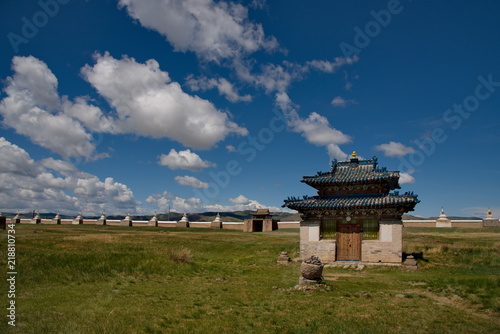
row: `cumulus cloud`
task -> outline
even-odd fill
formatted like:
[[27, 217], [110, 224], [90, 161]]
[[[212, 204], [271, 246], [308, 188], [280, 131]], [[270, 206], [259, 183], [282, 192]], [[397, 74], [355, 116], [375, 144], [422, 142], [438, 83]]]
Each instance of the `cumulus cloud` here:
[[177, 152], [175, 149], [171, 149], [168, 155], [164, 154], [160, 155], [159, 165], [166, 166], [173, 170], [179, 169], [183, 169], [193, 171], [201, 170], [202, 169], [216, 166], [216, 164], [206, 160], [201, 160], [200, 156], [188, 149], [186, 150]]
[[415, 179], [411, 174], [415, 171], [410, 171], [406, 172], [401, 172], [400, 175], [399, 183], [402, 184], [410, 184], [415, 183]]
[[328, 144], [327, 147], [327, 151], [330, 158], [330, 160], [337, 159], [335, 160], [343, 161], [347, 159], [348, 158], [348, 154], [344, 153], [337, 144]]
[[264, 208], [268, 208], [274, 212], [289, 211], [288, 209], [284, 209], [279, 207], [268, 206], [261, 203], [257, 201], [248, 198], [243, 195], [240, 195], [234, 198], [229, 198], [228, 202], [232, 204], [224, 206], [219, 204], [214, 206], [207, 205], [206, 208], [211, 211], [234, 211], [255, 210]]
[[278, 48], [278, 43], [274, 37], [266, 37], [262, 25], [253, 23], [248, 18], [248, 10], [243, 5], [231, 2], [206, 0], [166, 0], [162, 1], [150, 0], [120, 0], [119, 7], [126, 8], [128, 15], [137, 20], [145, 27], [156, 31], [165, 37], [175, 50], [183, 52], [192, 51], [201, 59], [207, 61], [213, 61], [217, 63], [225, 59], [239, 58], [262, 49], [267, 50], [274, 50]]
[[34, 143], [59, 154], [63, 157], [83, 157], [90, 158], [94, 155], [96, 147], [92, 142], [92, 137], [78, 121], [62, 112], [62, 106], [57, 91], [58, 80], [43, 61], [31, 56], [25, 57], [15, 56], [12, 61], [13, 76], [6, 79], [6, 86], [4, 90], [7, 96], [0, 102], [0, 113], [3, 117], [3, 123], [12, 128], [18, 133], [27, 136]]
[[357, 101], [352, 99], [344, 99], [344, 98], [340, 96], [336, 96], [331, 102], [331, 105], [335, 107], [345, 107], [352, 104], [357, 104]]
[[[311, 114], [308, 119], [300, 119], [291, 100], [284, 99], [292, 82], [302, 80], [305, 74], [313, 70], [328, 73], [334, 73], [344, 66], [353, 64], [359, 60], [358, 56], [348, 57], [338, 57], [332, 60], [311, 60], [300, 64], [284, 61], [280, 64], [267, 63], [260, 66], [260, 71], [252, 72], [255, 61], [247, 56], [258, 50], [278, 50], [279, 46], [275, 38], [265, 36], [262, 26], [249, 21], [247, 8], [240, 4], [208, 0], [197, 1], [193, 0], [182, 1], [178, 0], [152, 1], [120, 0], [119, 6], [126, 9], [129, 15], [145, 27], [163, 34], [176, 51], [193, 51], [202, 61], [213, 61], [220, 64], [222, 60], [229, 60], [223, 63], [234, 71], [238, 79], [257, 88], [264, 89], [267, 94], [275, 93], [277, 98], [274, 103], [292, 117], [286, 121], [293, 123], [299, 118], [299, 122], [291, 127], [294, 131], [301, 132], [308, 141], [318, 145], [332, 144], [332, 136], [339, 137], [341, 132], [327, 125], [320, 125], [321, 134], [327, 134], [327, 139], [320, 140], [318, 136], [313, 135], [308, 124], [315, 115]], [[252, 99], [249, 95], [241, 96], [230, 82], [222, 78], [208, 79], [204, 77], [196, 79], [190, 77], [187, 84], [195, 91], [215, 88], [229, 100], [234, 102]], [[260, 6], [265, 2], [257, 1], [249, 6]]]
[[308, 142], [320, 146], [325, 146], [330, 144], [334, 144], [338, 145], [347, 143], [351, 141], [351, 138], [343, 133], [341, 131], [331, 127], [327, 118], [315, 112], [310, 114], [308, 118], [296, 120], [293, 125], [294, 127], [294, 131], [299, 132], [305, 137]]
[[406, 146], [398, 142], [390, 141], [390, 142], [386, 144], [382, 144], [375, 147], [375, 150], [383, 152], [385, 156], [392, 157], [399, 157], [407, 155], [413, 153], [415, 150], [411, 147]]
[[185, 93], [177, 82], [172, 82], [166, 72], [160, 70], [158, 62], [152, 59], [143, 64], [137, 62], [132, 58], [124, 57], [119, 60], [106, 53], [102, 55], [95, 55], [96, 62], [94, 66], [86, 65], [82, 70], [82, 75], [115, 109], [119, 118], [113, 121], [117, 124], [110, 131], [117, 133], [128, 133], [157, 138], [166, 137], [177, 141], [186, 146], [201, 149], [208, 149], [231, 133], [242, 135], [247, 135], [248, 131], [229, 120], [228, 115], [216, 109], [213, 104], [196, 96], [192, 96]]
[[251, 201], [249, 199], [242, 195], [240, 195], [235, 198], [229, 198], [228, 200], [229, 202], [234, 204], [245, 205], [250, 203]]
[[150, 195], [146, 200], [146, 202], [155, 207], [158, 212], [167, 212], [171, 209], [170, 206], [170, 201], [175, 197], [166, 191], [162, 192], [164, 193]]
[[[239, 80], [256, 88], [262, 89], [268, 94], [276, 94], [275, 105], [286, 112], [289, 128], [300, 133], [310, 142], [316, 145], [339, 145], [346, 142], [344, 134], [323, 121], [317, 113], [313, 113], [304, 119], [299, 116], [296, 105], [292, 102], [287, 93], [292, 82], [302, 80], [306, 74], [312, 71], [318, 71], [326, 73], [335, 73], [342, 67], [356, 63], [360, 59], [356, 55], [352, 57], [338, 57], [331, 60], [314, 59], [301, 64], [285, 61], [280, 64], [267, 63], [260, 66], [256, 72], [253, 67], [256, 62], [248, 56], [258, 50], [279, 50], [280, 48], [275, 38], [266, 36], [261, 25], [250, 22], [247, 8], [240, 4], [221, 1], [204, 0], [200, 1], [192, 0], [183, 1], [177, 0], [154, 1], [120, 0], [119, 6], [126, 9], [129, 15], [140, 22], [142, 26], [156, 31], [165, 36], [168, 42], [178, 51], [192, 51], [203, 61], [213, 61], [219, 64], [224, 60], [223, 65], [233, 70]], [[189, 76], [187, 84], [195, 91], [215, 88], [229, 100], [234, 102], [252, 99], [249, 95], [241, 96], [228, 80], [221, 78], [208, 79], [203, 76], [197, 79]], [[258, 7], [265, 2], [257, 1], [249, 5]], [[319, 130], [320, 134], [314, 134], [315, 129]]]
[[177, 176], [176, 175], [175, 180], [179, 185], [188, 186], [194, 188], [208, 188], [208, 183], [200, 181], [200, 180], [194, 177], [190, 176]]
[[195, 78], [192, 75], [187, 77], [186, 83], [192, 91], [203, 91], [215, 88], [218, 90], [219, 94], [225, 97], [229, 101], [234, 103], [243, 101], [248, 102], [252, 101], [252, 96], [247, 94], [248, 95], [240, 95], [235, 87], [229, 81], [224, 78], [209, 78], [205, 77]]
[[[114, 213], [122, 213], [126, 211], [135, 212], [139, 203], [135, 201], [133, 193], [127, 186], [110, 178], [101, 181], [97, 176], [79, 171], [65, 161], [49, 158], [38, 161], [33, 160], [26, 151], [18, 146], [11, 143], [4, 138], [0, 138], [0, 164], [0, 201], [2, 210], [23, 211], [30, 211], [37, 208], [41, 211], [61, 212], [67, 214], [76, 214], [79, 210], [84, 214], [97, 214], [103, 211]], [[58, 175], [54, 174], [55, 170]]]
[[[87, 97], [79, 96], [72, 100], [66, 96], [59, 97], [57, 90], [58, 80], [43, 61], [33, 57], [14, 57], [12, 61], [13, 76], [6, 79], [5, 98], [0, 101], [0, 111], [4, 124], [14, 129], [18, 133], [29, 137], [33, 143], [49, 149], [65, 158], [72, 157], [85, 157], [88, 161], [108, 156], [104, 153], [97, 153], [94, 139], [90, 132], [118, 134], [124, 133], [157, 138], [169, 138], [189, 147], [200, 149], [209, 149], [230, 134], [247, 135], [248, 131], [230, 120], [228, 113], [220, 111], [209, 101], [184, 93], [177, 82], [172, 82], [167, 72], [161, 71], [158, 64], [154, 59], [139, 64], [132, 58], [114, 59], [108, 52], [103, 55], [95, 54], [96, 65], [86, 65], [81, 70], [82, 75], [114, 109], [113, 116], [106, 114]], [[222, 89], [229, 95], [231, 86], [220, 80]]]
[[268, 208], [274, 212], [290, 211], [290, 209], [265, 205], [255, 200], [249, 199], [243, 195], [228, 199], [229, 205], [215, 204], [204, 205], [201, 200], [201, 199], [193, 197], [189, 198], [184, 198], [172, 195], [172, 194], [166, 191], [159, 194], [153, 194], [149, 196], [146, 202], [150, 204], [156, 212], [168, 212], [169, 209], [174, 212], [191, 213], [207, 211], [218, 212], [227, 212], [249, 210], [256, 210], [262, 208]]
[[65, 161], [55, 159], [51, 157], [52, 158], [47, 158], [39, 161], [40, 164], [44, 167], [48, 169], [51, 169], [58, 172], [72, 172], [76, 170], [74, 166], [69, 163]]

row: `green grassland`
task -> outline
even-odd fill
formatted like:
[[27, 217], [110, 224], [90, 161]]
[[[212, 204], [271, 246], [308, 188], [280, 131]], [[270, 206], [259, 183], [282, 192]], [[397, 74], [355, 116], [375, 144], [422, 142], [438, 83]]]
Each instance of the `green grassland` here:
[[[404, 228], [404, 251], [418, 255], [419, 271], [408, 271], [398, 267], [367, 266], [361, 270], [346, 268], [324, 268], [325, 284], [314, 290], [297, 290], [300, 263], [279, 266], [276, 261], [281, 251], [287, 251], [291, 257], [297, 257], [299, 249], [299, 230], [283, 230], [261, 233], [243, 233], [239, 231], [150, 227], [35, 225], [16, 225], [17, 266], [16, 297], [16, 327], [7, 325], [8, 287], [5, 278], [0, 282], [2, 310], [1, 333], [278, 333], [500, 333], [500, 229], [444, 229]], [[0, 265], [7, 277], [7, 231], [0, 231], [1, 251]]]

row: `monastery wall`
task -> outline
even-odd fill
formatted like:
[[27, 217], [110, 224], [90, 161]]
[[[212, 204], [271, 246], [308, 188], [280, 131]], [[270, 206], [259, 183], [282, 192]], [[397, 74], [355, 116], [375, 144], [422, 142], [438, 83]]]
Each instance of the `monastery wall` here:
[[[487, 227], [500, 227], [500, 223], [498, 219], [483, 220], [450, 220], [451, 224], [451, 227], [476, 228]], [[436, 220], [403, 220], [403, 227], [436, 227]], [[295, 229], [300, 227], [300, 221], [289, 221], [285, 222], [278, 222], [278, 229]], [[238, 230], [243, 230], [243, 222], [222, 222], [222, 223], [224, 229]], [[210, 222], [190, 222], [192, 228], [210, 228]], [[176, 227], [176, 221], [158, 221], [158, 226], [169, 227]], [[106, 220], [106, 225], [113, 226], [121, 226], [121, 220]], [[150, 226], [148, 221], [132, 221], [132, 226]], [[93, 225], [98, 223], [96, 219], [83, 219], [83, 224]], [[73, 225], [73, 219], [61, 219], [59, 224], [66, 225]], [[32, 219], [21, 218], [18, 223], [27, 224], [33, 224]], [[57, 224], [51, 219], [41, 219], [40, 224]], [[6, 219], [10, 224], [10, 217]]]
[[485, 219], [483, 220], [448, 220], [448, 224], [444, 224], [435, 220], [403, 220], [404, 227], [450, 227], [471, 228], [494, 227], [500, 227], [499, 219]]
[[436, 220], [403, 220], [403, 226], [406, 227], [436, 227]]

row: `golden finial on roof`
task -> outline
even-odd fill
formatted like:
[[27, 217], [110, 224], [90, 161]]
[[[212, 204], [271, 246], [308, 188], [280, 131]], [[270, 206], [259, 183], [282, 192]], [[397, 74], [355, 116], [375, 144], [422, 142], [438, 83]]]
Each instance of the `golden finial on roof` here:
[[489, 215], [492, 215], [491, 209], [489, 207], [488, 210], [487, 214]]
[[351, 159], [357, 159], [357, 156], [356, 151], [353, 151], [352, 154]]

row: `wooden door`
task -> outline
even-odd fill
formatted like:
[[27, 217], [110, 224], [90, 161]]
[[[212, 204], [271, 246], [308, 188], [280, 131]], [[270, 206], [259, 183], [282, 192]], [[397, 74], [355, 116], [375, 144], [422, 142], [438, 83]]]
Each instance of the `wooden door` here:
[[357, 261], [361, 260], [361, 242], [362, 238], [361, 225], [359, 224], [338, 224], [337, 229], [337, 246], [336, 252], [338, 261], [352, 260]]

